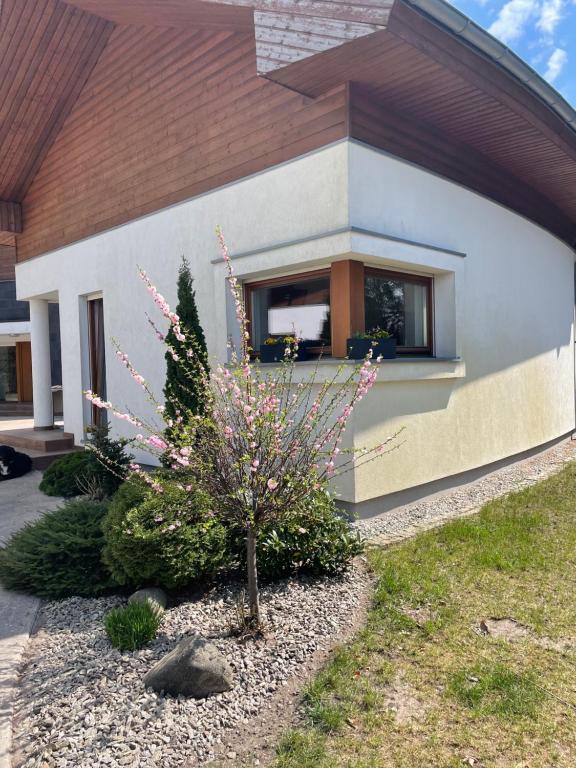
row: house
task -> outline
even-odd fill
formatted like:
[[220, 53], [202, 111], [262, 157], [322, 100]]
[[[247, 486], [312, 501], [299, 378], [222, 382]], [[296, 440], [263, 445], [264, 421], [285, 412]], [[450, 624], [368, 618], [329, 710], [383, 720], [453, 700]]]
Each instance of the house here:
[[[30, 314], [28, 302], [17, 300], [15, 275], [16, 247], [14, 234], [8, 234], [0, 239], [0, 418], [4, 416], [18, 416], [25, 417], [33, 413], [32, 402], [33, 398], [30, 329]], [[62, 411], [60, 394], [61, 386], [60, 340], [58, 304], [53, 303], [48, 306], [48, 316], [50, 340], [50, 356], [51, 384], [56, 415]]]
[[81, 392], [89, 387], [120, 406], [143, 412], [148, 404], [114, 356], [113, 336], [159, 394], [163, 386], [164, 358], [147, 325], [148, 297], [136, 273], [139, 264], [173, 303], [178, 263], [186, 255], [194, 275], [199, 309], [212, 357], [226, 359], [227, 340], [236, 332], [214, 229], [222, 226], [249, 303], [254, 347], [297, 322], [312, 343], [327, 345], [320, 373], [329, 375], [347, 352], [347, 338], [374, 325], [390, 328], [398, 340], [398, 357], [381, 364], [378, 382], [354, 417], [349, 440], [368, 446], [404, 426], [402, 448], [348, 476], [341, 499], [365, 515], [465, 478], [569, 435], [575, 429], [574, 248], [576, 241], [576, 112], [519, 58], [443, 0], [94, 0], [3, 0], [0, 21], [1, 156], [0, 217], [2, 235], [16, 235], [18, 299], [30, 301], [35, 426], [51, 426], [49, 304], [59, 304], [65, 429], [80, 443], [92, 413]]
[[15, 266], [16, 252], [15, 235], [7, 235], [0, 239], [0, 416], [5, 414], [32, 413], [32, 383], [29, 309], [27, 303], [16, 300]]

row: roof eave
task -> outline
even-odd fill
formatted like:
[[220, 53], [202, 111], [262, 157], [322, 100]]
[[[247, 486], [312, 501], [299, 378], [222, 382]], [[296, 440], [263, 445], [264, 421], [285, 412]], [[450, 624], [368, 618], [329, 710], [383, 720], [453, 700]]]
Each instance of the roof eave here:
[[444, 0], [404, 0], [409, 4], [427, 15], [435, 22], [460, 38], [479, 52], [492, 60], [518, 80], [558, 115], [569, 128], [576, 133], [576, 110], [541, 76], [510, 49], [485, 30]]

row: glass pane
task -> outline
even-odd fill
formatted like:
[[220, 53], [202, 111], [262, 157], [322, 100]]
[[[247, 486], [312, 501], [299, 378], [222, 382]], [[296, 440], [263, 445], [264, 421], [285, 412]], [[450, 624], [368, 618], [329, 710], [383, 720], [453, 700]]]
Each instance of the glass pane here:
[[365, 280], [365, 326], [367, 331], [377, 327], [387, 331], [396, 339], [398, 347], [428, 347], [428, 286], [403, 280], [371, 274], [367, 274]]
[[16, 361], [16, 346], [2, 346], [0, 349], [0, 401], [5, 400], [17, 400], [17, 384]]
[[327, 345], [330, 344], [330, 301], [329, 276], [294, 281], [279, 285], [254, 288], [251, 293], [252, 344], [257, 351], [269, 336], [283, 337], [289, 335], [296, 335], [301, 339]]

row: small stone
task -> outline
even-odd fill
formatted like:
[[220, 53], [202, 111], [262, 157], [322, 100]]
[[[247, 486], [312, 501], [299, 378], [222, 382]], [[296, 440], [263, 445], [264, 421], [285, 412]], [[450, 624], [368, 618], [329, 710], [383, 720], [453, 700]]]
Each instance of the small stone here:
[[143, 588], [133, 593], [128, 599], [129, 604], [140, 602], [148, 602], [159, 611], [163, 612], [167, 605], [168, 599], [166, 593], [161, 588]]
[[233, 673], [229, 665], [215, 645], [198, 636], [182, 640], [175, 649], [157, 663], [144, 677], [144, 684], [158, 692], [163, 691], [174, 696], [182, 695], [187, 697], [202, 698], [218, 693], [230, 690], [234, 684]]

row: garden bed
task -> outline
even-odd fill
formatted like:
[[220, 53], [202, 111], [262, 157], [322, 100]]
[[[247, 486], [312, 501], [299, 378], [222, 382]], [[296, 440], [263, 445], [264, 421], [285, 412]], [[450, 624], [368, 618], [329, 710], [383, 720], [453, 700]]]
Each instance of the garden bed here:
[[[158, 638], [140, 652], [121, 653], [111, 647], [104, 630], [104, 615], [124, 600], [116, 596], [98, 599], [73, 598], [44, 604], [38, 627], [28, 649], [15, 716], [16, 765], [26, 768], [120, 766], [130, 765], [142, 768], [172, 768], [201, 765], [219, 756], [230, 760], [243, 749], [243, 739], [257, 750], [260, 730], [264, 741], [278, 737], [290, 721], [290, 703], [302, 682], [325, 659], [327, 650], [354, 632], [364, 618], [370, 581], [360, 562], [345, 578], [288, 580], [262, 589], [262, 604], [267, 630], [265, 638], [241, 640], [230, 634], [235, 621], [240, 589], [237, 585], [220, 585], [196, 600], [182, 603], [166, 611]], [[236, 674], [236, 685], [231, 691], [203, 700], [164, 697], [144, 688], [142, 679], [147, 671], [185, 636], [196, 633], [212, 640], [227, 659]], [[271, 716], [274, 709], [283, 718]]]

